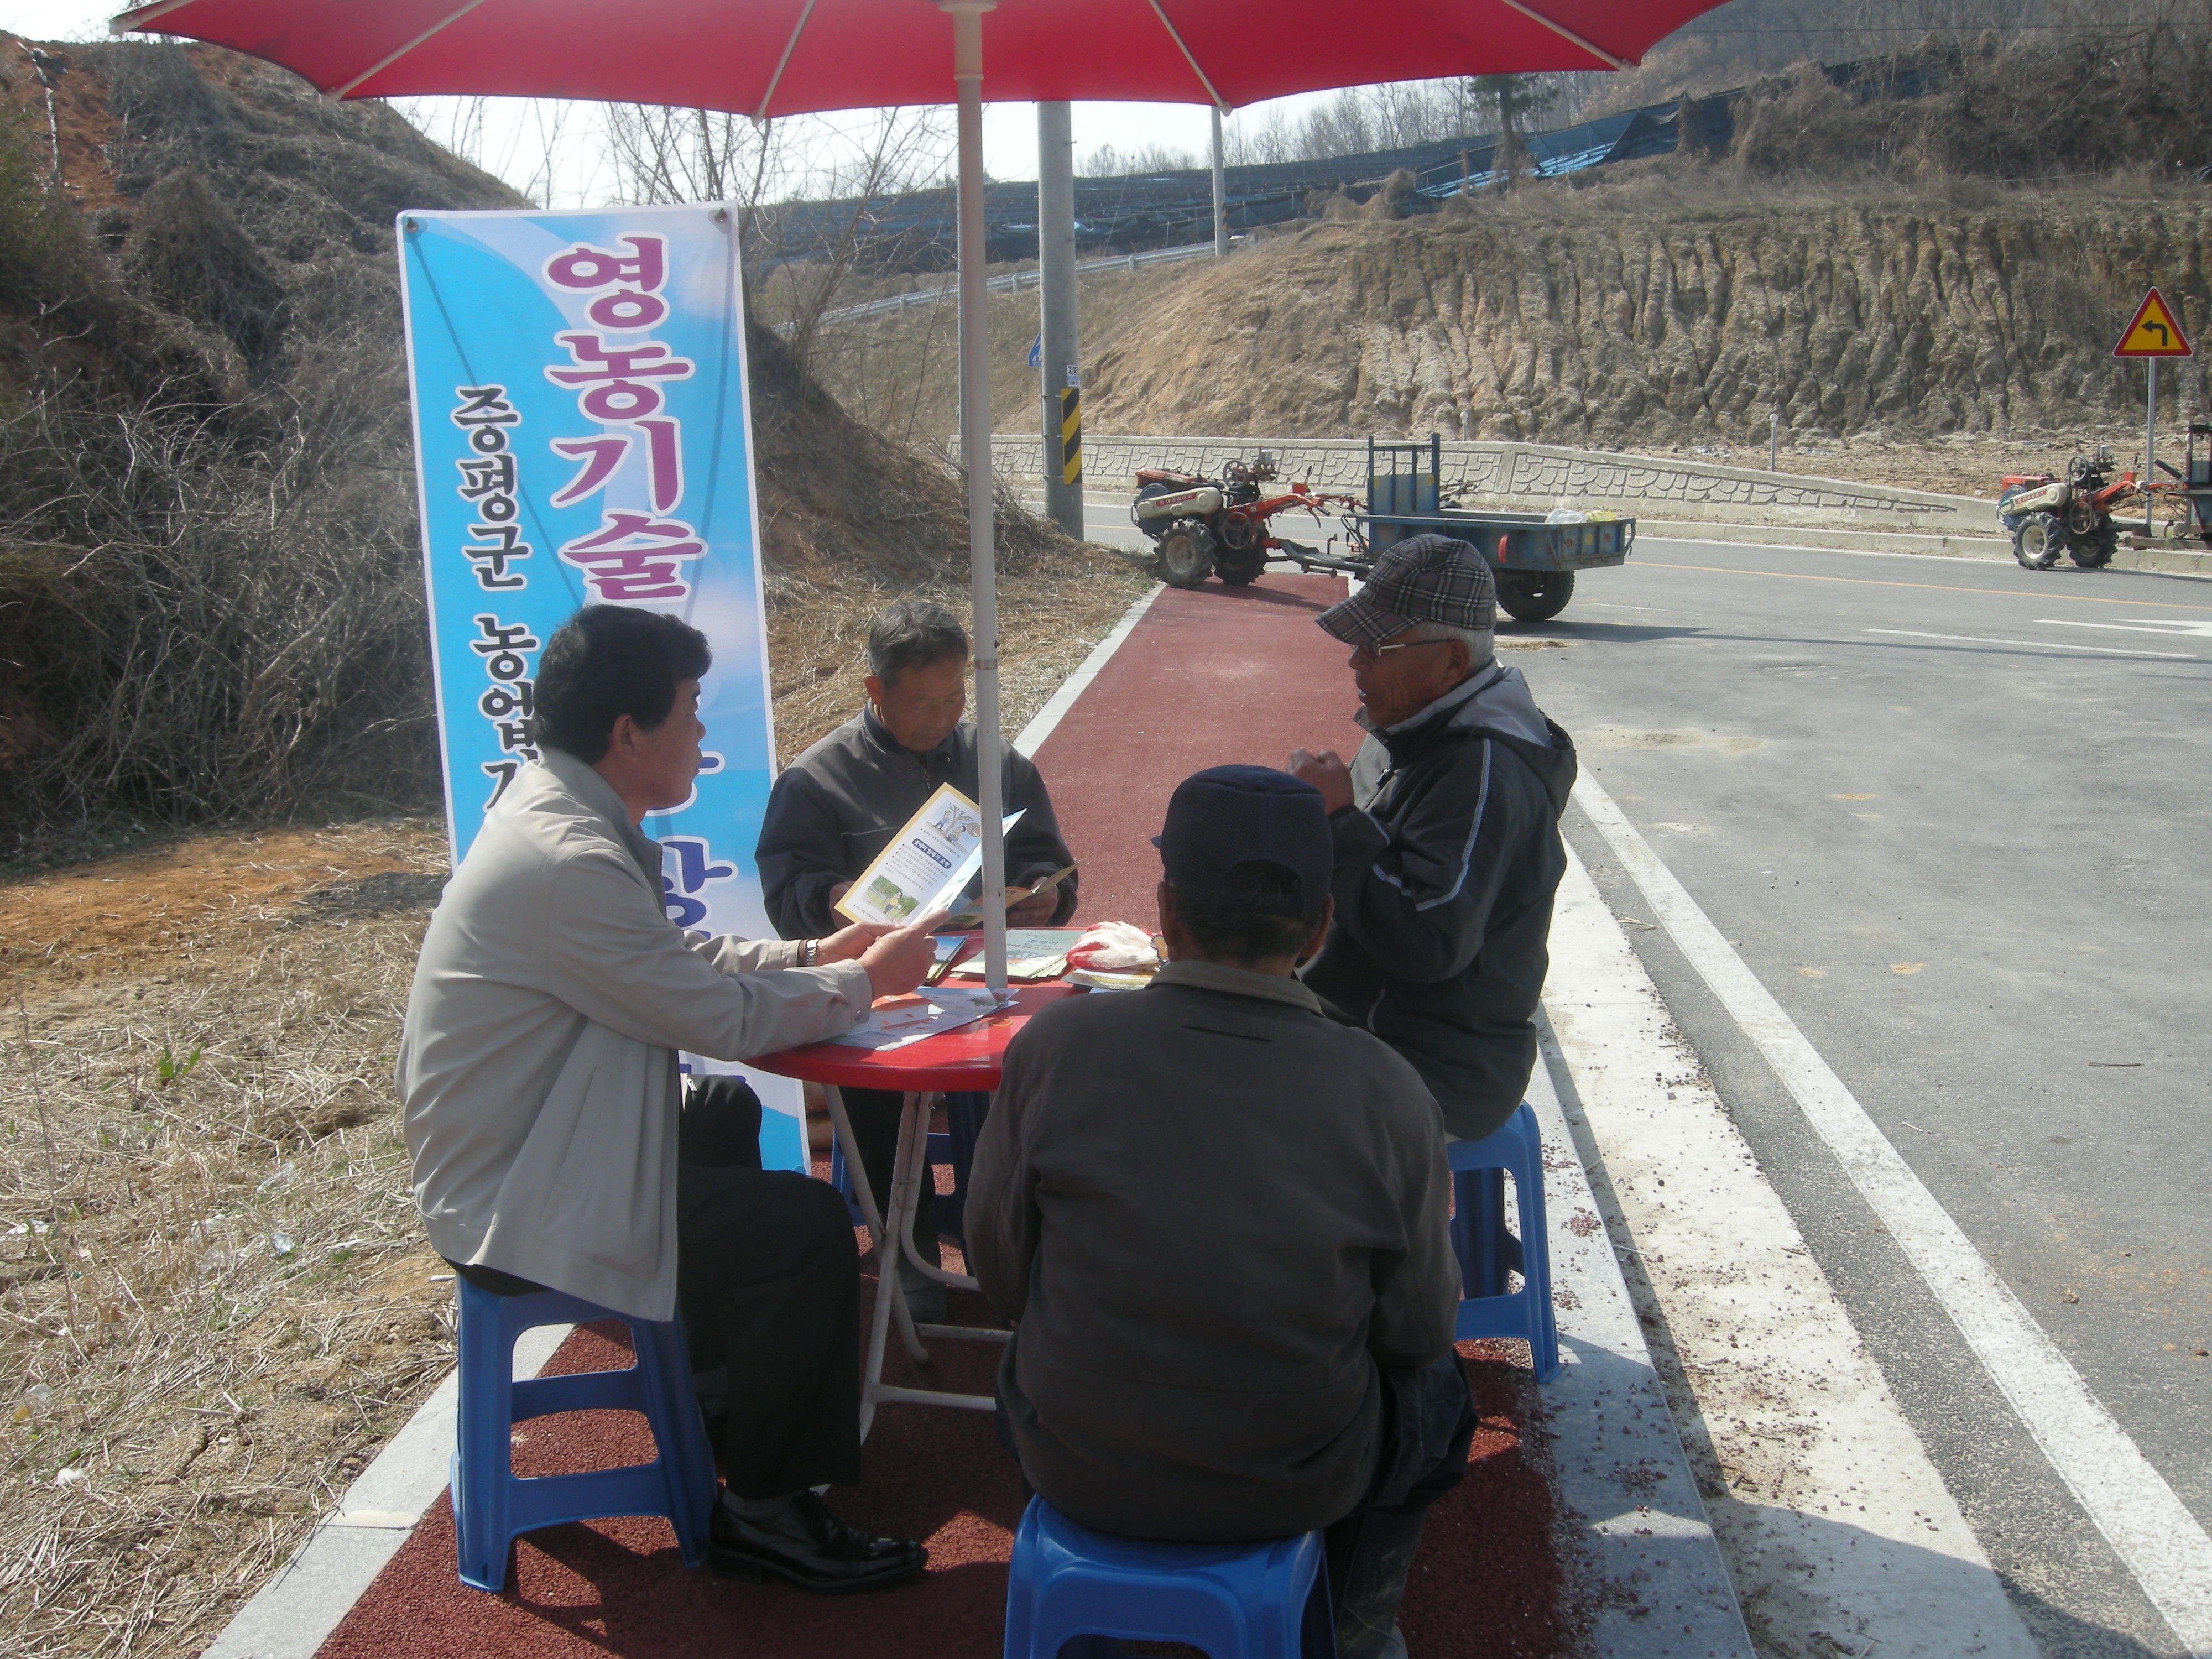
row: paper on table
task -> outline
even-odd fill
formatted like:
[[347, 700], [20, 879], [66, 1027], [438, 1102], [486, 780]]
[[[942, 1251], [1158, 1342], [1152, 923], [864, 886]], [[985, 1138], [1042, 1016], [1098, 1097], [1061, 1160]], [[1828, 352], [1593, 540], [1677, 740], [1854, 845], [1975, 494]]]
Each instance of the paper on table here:
[[[896, 925], [951, 907], [980, 867], [981, 830], [979, 807], [951, 786], [945, 784], [934, 792], [833, 907], [853, 921]], [[1004, 819], [1004, 828], [1011, 830], [1023, 815], [1019, 811]]]
[[990, 991], [939, 986], [877, 1004], [861, 1023], [832, 1042], [878, 1051], [899, 1048], [982, 1018], [1002, 1005]]
[[[1056, 978], [1065, 966], [1065, 952], [1081, 935], [1081, 929], [1073, 928], [1009, 928], [1006, 933], [1007, 969], [1009, 980], [1036, 981]], [[949, 977], [981, 978], [986, 976], [986, 964], [979, 955], [950, 969]]]

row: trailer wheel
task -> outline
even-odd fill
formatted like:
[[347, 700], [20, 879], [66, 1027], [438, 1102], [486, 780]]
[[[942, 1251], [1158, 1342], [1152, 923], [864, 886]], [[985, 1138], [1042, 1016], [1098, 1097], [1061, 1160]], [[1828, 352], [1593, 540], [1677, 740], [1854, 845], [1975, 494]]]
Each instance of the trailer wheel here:
[[2067, 539], [2063, 525], [2056, 514], [2047, 512], [2035, 512], [2026, 515], [2013, 536], [2013, 544], [2017, 562], [2026, 568], [2040, 570], [2051, 568], [2066, 551]]
[[1565, 608], [1572, 595], [1576, 573], [1566, 571], [1496, 573], [1497, 595], [1498, 605], [1515, 619], [1524, 622], [1546, 622], [1556, 617]]
[[1180, 520], [1158, 539], [1156, 564], [1159, 578], [1171, 586], [1190, 588], [1201, 585], [1212, 569], [1212, 538], [1202, 525], [1187, 520]]
[[2071, 538], [2069, 544], [2070, 556], [2076, 566], [2081, 568], [2100, 568], [2108, 565], [2117, 552], [2118, 532], [2107, 521], [2088, 536]]

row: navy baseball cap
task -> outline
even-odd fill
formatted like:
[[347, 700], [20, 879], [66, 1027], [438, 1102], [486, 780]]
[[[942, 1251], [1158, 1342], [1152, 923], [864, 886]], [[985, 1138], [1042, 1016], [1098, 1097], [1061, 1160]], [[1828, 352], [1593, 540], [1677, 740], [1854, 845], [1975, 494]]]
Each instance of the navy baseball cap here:
[[1405, 538], [1380, 553], [1359, 592], [1322, 611], [1315, 620], [1325, 631], [1354, 647], [1376, 645], [1419, 623], [1431, 622], [1472, 631], [1492, 629], [1496, 621], [1495, 581], [1482, 554], [1465, 541], [1431, 532]]
[[[1333, 842], [1322, 797], [1316, 787], [1285, 772], [1251, 765], [1226, 765], [1200, 771], [1179, 783], [1170, 799], [1162, 834], [1152, 841], [1161, 849], [1165, 878], [1181, 899], [1251, 913], [1302, 918], [1316, 913], [1328, 896], [1334, 862]], [[1279, 890], [1256, 893], [1233, 880], [1236, 866], [1252, 862], [1273, 864], [1291, 878]]]

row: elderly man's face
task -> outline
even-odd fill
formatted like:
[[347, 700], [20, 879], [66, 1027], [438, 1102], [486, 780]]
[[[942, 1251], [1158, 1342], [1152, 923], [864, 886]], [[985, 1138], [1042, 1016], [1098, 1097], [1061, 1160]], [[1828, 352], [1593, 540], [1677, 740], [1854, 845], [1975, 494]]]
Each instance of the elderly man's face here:
[[912, 752], [923, 753], [933, 749], [950, 736], [960, 720], [965, 707], [965, 659], [951, 653], [932, 663], [903, 670], [889, 686], [872, 673], [865, 678], [865, 689], [878, 718], [896, 742]]
[[1364, 645], [1355, 649], [1348, 660], [1370, 729], [1381, 731], [1410, 718], [1465, 679], [1469, 668], [1467, 647], [1458, 640], [1417, 641], [1411, 628], [1376, 647]]

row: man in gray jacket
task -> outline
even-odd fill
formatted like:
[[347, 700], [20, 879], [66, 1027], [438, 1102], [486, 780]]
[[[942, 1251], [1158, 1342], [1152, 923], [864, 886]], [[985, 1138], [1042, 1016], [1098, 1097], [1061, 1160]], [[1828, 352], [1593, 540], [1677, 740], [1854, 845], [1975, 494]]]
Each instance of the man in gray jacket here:
[[[975, 727], [963, 719], [969, 642], [958, 620], [941, 605], [902, 599], [886, 608], [870, 630], [865, 702], [859, 714], [801, 753], [778, 777], [763, 817], [756, 853], [768, 915], [786, 939], [829, 932], [840, 924], [833, 906], [932, 794], [947, 782], [973, 800], [980, 797]], [[1042, 776], [1030, 759], [1007, 746], [1002, 754], [1005, 811], [1022, 815], [1005, 840], [1005, 865], [1010, 884], [1030, 885], [1073, 865]], [[903, 1103], [896, 1091], [845, 1089], [842, 1096], [867, 1182], [879, 1204], [887, 1201]], [[1007, 912], [1011, 927], [1051, 927], [1065, 922], [1077, 907], [1077, 878], [1071, 874], [1052, 889], [1019, 902]], [[969, 1146], [989, 1096], [957, 1092], [947, 1099], [956, 1179], [964, 1182]], [[945, 1316], [945, 1289], [914, 1268], [901, 1252], [899, 1279], [916, 1318], [940, 1322]], [[910, 1237], [921, 1258], [934, 1263], [940, 1255], [932, 1203], [916, 1208]]]
[[967, 1209], [969, 1259], [986, 1295], [1018, 1325], [999, 1373], [1004, 1420], [1029, 1481], [1054, 1506], [1087, 1525], [1124, 1534], [1191, 1540], [1248, 1540], [1324, 1528], [1343, 1659], [1398, 1653], [1394, 1618], [1428, 1504], [1460, 1479], [1475, 1419], [1452, 1343], [1459, 1284], [1448, 1237], [1443, 1141], [1436, 1106], [1413, 1069], [1371, 1036], [1332, 1023], [1291, 970], [1328, 931], [1332, 847], [1319, 793], [1267, 768], [1230, 766], [1196, 774], [1176, 788], [1159, 842], [1166, 878], [1157, 895], [1169, 962], [1145, 991], [1066, 1000], [1034, 1018], [1008, 1047], [996, 1104], [978, 1143]]
[[1334, 927], [1304, 983], [1413, 1063], [1436, 1097], [1451, 1136], [1478, 1140], [1500, 1127], [1522, 1099], [1537, 1052], [1532, 1018], [1548, 965], [1547, 935], [1554, 894], [1566, 862], [1558, 825], [1577, 770], [1571, 739], [1539, 710], [1521, 673], [1494, 661], [1495, 583], [1483, 556], [1464, 541], [1423, 534], [1386, 549], [1359, 593], [1320, 614], [1318, 625], [1348, 645], [1367, 738], [1348, 769], [1334, 751], [1292, 754], [1289, 769], [1318, 787], [1328, 807], [1334, 848]]
[[927, 932], [852, 927], [823, 939], [762, 943], [681, 933], [663, 911], [659, 847], [641, 830], [643, 815], [688, 799], [700, 763], [699, 682], [712, 663], [704, 635], [672, 617], [610, 605], [583, 609], [548, 641], [535, 684], [534, 738], [540, 750], [489, 815], [431, 919], [410, 993], [398, 1069], [418, 1204], [434, 1246], [471, 1281], [503, 1295], [550, 1286], [635, 1317], [682, 1320], [728, 1488], [714, 1516], [714, 1565], [730, 1576], [776, 1578], [823, 1592], [865, 1589], [910, 1578], [927, 1563], [920, 1544], [864, 1535], [835, 1516], [809, 1487], [858, 1480], [857, 1258], [842, 1200], [805, 1175], [759, 1169], [757, 1098], [727, 1079], [679, 1115], [678, 1050], [733, 1060], [843, 1033], [878, 995], [911, 990], [933, 958]]

